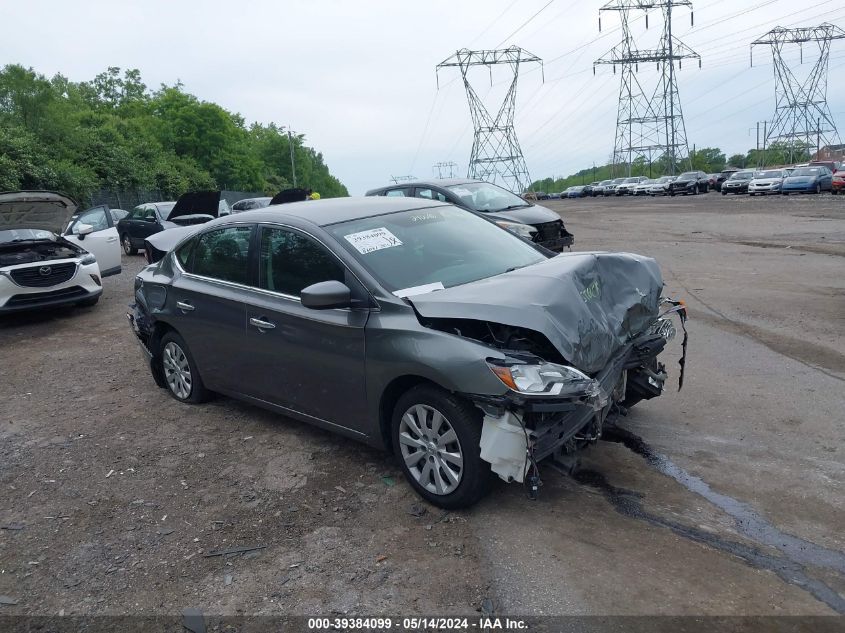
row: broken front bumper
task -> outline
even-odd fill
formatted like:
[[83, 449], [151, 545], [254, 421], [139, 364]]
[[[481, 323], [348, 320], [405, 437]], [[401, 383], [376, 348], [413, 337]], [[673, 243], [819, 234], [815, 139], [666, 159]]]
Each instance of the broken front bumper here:
[[590, 393], [564, 398], [527, 397], [513, 392], [501, 397], [470, 396], [484, 413], [481, 441], [481, 458], [490, 463], [492, 470], [504, 480], [523, 482], [530, 460], [539, 461], [579, 441], [594, 441], [600, 436], [602, 427], [615, 402], [623, 399], [625, 390], [625, 368], [632, 349], [628, 348], [619, 354], [594, 378], [595, 386]]
[[[675, 328], [670, 320], [662, 317], [653, 323], [648, 332], [634, 340], [616, 354], [599, 373], [592, 377], [592, 384], [581, 393], [558, 397], [526, 395], [512, 391], [502, 396], [469, 396], [484, 414], [480, 444], [481, 458], [491, 464], [491, 470], [504, 480], [524, 482], [531, 466], [542, 460], [550, 455], [571, 452], [599, 439], [608, 416], [614, 411], [624, 414], [627, 401], [653, 398], [662, 394], [667, 375], [662, 364], [657, 361], [667, 342], [675, 336]], [[677, 313], [684, 327], [683, 354], [680, 360], [679, 390], [683, 382], [686, 347], [686, 309], [683, 303], [666, 300], [673, 306], [662, 316]]]

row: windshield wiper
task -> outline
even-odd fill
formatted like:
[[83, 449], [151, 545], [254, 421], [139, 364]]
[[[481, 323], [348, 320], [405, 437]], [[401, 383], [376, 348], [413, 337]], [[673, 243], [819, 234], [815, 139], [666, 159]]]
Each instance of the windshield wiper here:
[[530, 204], [524, 203], [525, 204], [520, 204], [510, 205], [500, 209], [497, 209], [495, 212], [507, 211], [512, 209], [521, 208], [525, 208], [531, 206]]

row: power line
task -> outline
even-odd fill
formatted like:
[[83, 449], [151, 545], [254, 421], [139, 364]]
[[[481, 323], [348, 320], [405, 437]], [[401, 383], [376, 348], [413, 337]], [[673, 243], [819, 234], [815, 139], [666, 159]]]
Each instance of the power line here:
[[549, 6], [556, 0], [549, 0], [545, 5], [518, 27], [515, 31], [505, 38], [498, 44], [497, 44], [496, 48], [499, 48], [515, 35], [532, 21]]

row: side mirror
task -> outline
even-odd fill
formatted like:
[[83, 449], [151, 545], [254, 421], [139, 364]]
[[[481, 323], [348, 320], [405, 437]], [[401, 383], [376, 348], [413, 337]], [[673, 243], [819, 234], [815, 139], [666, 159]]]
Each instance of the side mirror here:
[[154, 223], [157, 221], [155, 216], [146, 216], [142, 219], [145, 221], [149, 222]]
[[83, 240], [86, 235], [90, 234], [94, 231], [94, 227], [89, 224], [79, 223], [76, 227], [74, 233], [78, 236], [80, 240]]
[[331, 280], [312, 284], [301, 291], [300, 296], [302, 305], [308, 308], [317, 310], [326, 309], [347, 308], [352, 305], [351, 291], [349, 287], [339, 281]]

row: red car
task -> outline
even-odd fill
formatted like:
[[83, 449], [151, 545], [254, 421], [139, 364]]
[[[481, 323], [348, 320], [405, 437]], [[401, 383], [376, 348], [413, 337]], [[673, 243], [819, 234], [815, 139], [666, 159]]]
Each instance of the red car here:
[[840, 193], [840, 191], [845, 190], [845, 171], [838, 171], [833, 174], [832, 185], [832, 189], [831, 191], [834, 196]]

